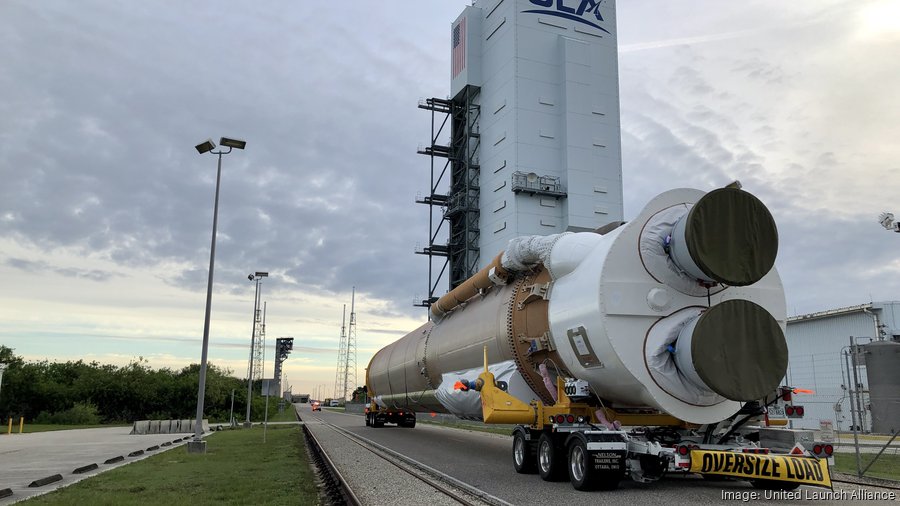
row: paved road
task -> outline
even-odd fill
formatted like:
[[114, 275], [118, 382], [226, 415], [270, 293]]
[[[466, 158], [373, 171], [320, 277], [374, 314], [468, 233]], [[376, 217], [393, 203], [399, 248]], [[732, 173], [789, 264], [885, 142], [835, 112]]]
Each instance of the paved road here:
[[[567, 482], [552, 483], [543, 481], [536, 475], [519, 475], [513, 470], [511, 460], [511, 436], [454, 429], [426, 424], [419, 424], [413, 430], [389, 426], [376, 429], [365, 426], [362, 416], [329, 411], [311, 412], [308, 405], [299, 405], [300, 415], [305, 420], [317, 418], [345, 428], [421, 462], [513, 504], [581, 504], [601, 501], [605, 504], [635, 505], [716, 504], [721, 503], [725, 492], [749, 493], [758, 492], [745, 482], [735, 481], [711, 481], [696, 477], [671, 477], [646, 485], [624, 480], [619, 489], [611, 492], [578, 492]], [[824, 490], [801, 486], [799, 499], [788, 502], [855, 504], [848, 496], [839, 501], [803, 500]], [[849, 493], [861, 489], [881, 492], [885, 489], [859, 487], [854, 485], [836, 484], [835, 491], [845, 490]], [[859, 504], [874, 504], [869, 502], [859, 501]]]
[[[151, 447], [187, 436], [189, 434], [129, 435], [130, 427], [117, 427], [58, 431], [5, 435], [0, 436], [0, 490], [11, 487], [13, 496], [0, 500], [0, 506], [54, 490], [99, 473], [146, 457], [166, 449], [146, 451]], [[55, 474], [63, 475], [63, 480], [43, 487], [28, 488], [30, 482]], [[83, 474], [73, 474], [73, 469], [97, 463], [100, 469]], [[118, 456], [126, 457], [121, 463], [105, 465], [103, 461]], [[127, 457], [129, 453], [144, 449], [144, 456]], [[179, 446], [184, 443], [175, 443], [172, 447]]]

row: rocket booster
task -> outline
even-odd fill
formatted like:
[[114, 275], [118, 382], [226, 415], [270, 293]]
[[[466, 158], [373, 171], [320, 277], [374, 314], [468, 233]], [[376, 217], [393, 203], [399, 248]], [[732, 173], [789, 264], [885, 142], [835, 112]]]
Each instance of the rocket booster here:
[[375, 402], [385, 407], [452, 413], [465, 418], [481, 418], [479, 394], [453, 389], [459, 379], [472, 379], [481, 371], [485, 346], [497, 384], [522, 401], [555, 402], [547, 384], [555, 384], [556, 376], [586, 381], [592, 401], [620, 411], [663, 412], [690, 423], [715, 423], [736, 413], [742, 402], [763, 398], [780, 384], [787, 368], [787, 348], [784, 336], [786, 309], [783, 287], [774, 266], [778, 243], [777, 227], [768, 209], [754, 195], [732, 186], [705, 193], [694, 189], [674, 189], [654, 197], [632, 222], [611, 225], [595, 231], [515, 238], [491, 264], [431, 305], [434, 319], [377, 352], [367, 368], [367, 387]]

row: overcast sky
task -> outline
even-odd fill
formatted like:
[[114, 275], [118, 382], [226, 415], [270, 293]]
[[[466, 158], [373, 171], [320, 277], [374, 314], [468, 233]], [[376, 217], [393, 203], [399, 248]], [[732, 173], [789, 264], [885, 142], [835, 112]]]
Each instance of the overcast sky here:
[[[428, 187], [428, 159], [415, 151], [429, 139], [430, 115], [416, 108], [419, 98], [449, 94], [449, 28], [467, 0], [430, 0], [324, 3], [302, 2], [148, 2], [2, 0], [0, 6], [0, 341], [28, 359], [82, 359], [121, 364], [142, 356], [154, 367], [180, 367], [199, 362], [217, 159], [195, 152], [194, 144], [224, 135], [247, 139], [247, 149], [224, 156], [209, 361], [246, 376], [254, 287], [246, 275], [259, 269], [271, 273], [263, 285], [269, 344], [277, 337], [294, 336], [296, 349], [284, 366], [294, 392], [333, 388], [342, 310], [356, 285], [360, 384], [371, 354], [425, 321], [425, 310], [411, 306], [427, 294], [427, 261], [412, 252], [427, 241], [427, 208], [414, 202]], [[780, 231], [779, 267], [791, 315], [880, 300], [900, 300], [900, 235], [884, 231], [875, 219], [882, 210], [900, 214], [896, 178], [900, 165], [900, 3], [890, 0], [850, 1], [820, 0], [723, 2], [719, 0], [629, 0], [617, 2], [626, 220], [657, 193], [675, 187], [714, 188], [738, 179], [772, 209]]]

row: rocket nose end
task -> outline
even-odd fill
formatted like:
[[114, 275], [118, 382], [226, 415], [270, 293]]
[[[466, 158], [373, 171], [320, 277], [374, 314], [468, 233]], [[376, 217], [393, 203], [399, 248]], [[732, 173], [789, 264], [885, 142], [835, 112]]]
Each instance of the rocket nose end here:
[[787, 370], [788, 351], [784, 335], [776, 319], [762, 307], [750, 301], [737, 299], [722, 302], [705, 311], [694, 323], [683, 330], [689, 331], [690, 364], [679, 362], [679, 368], [690, 367], [708, 388], [728, 399], [743, 402], [761, 399], [779, 386]]

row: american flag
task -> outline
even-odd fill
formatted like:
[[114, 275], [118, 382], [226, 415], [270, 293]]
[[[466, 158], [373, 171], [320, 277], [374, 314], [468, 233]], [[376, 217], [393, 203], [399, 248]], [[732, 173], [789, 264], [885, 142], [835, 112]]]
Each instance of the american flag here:
[[465, 42], [466, 36], [466, 19], [465, 17], [452, 29], [452, 59], [451, 78], [456, 78], [459, 73], [465, 69], [465, 60], [466, 46]]

